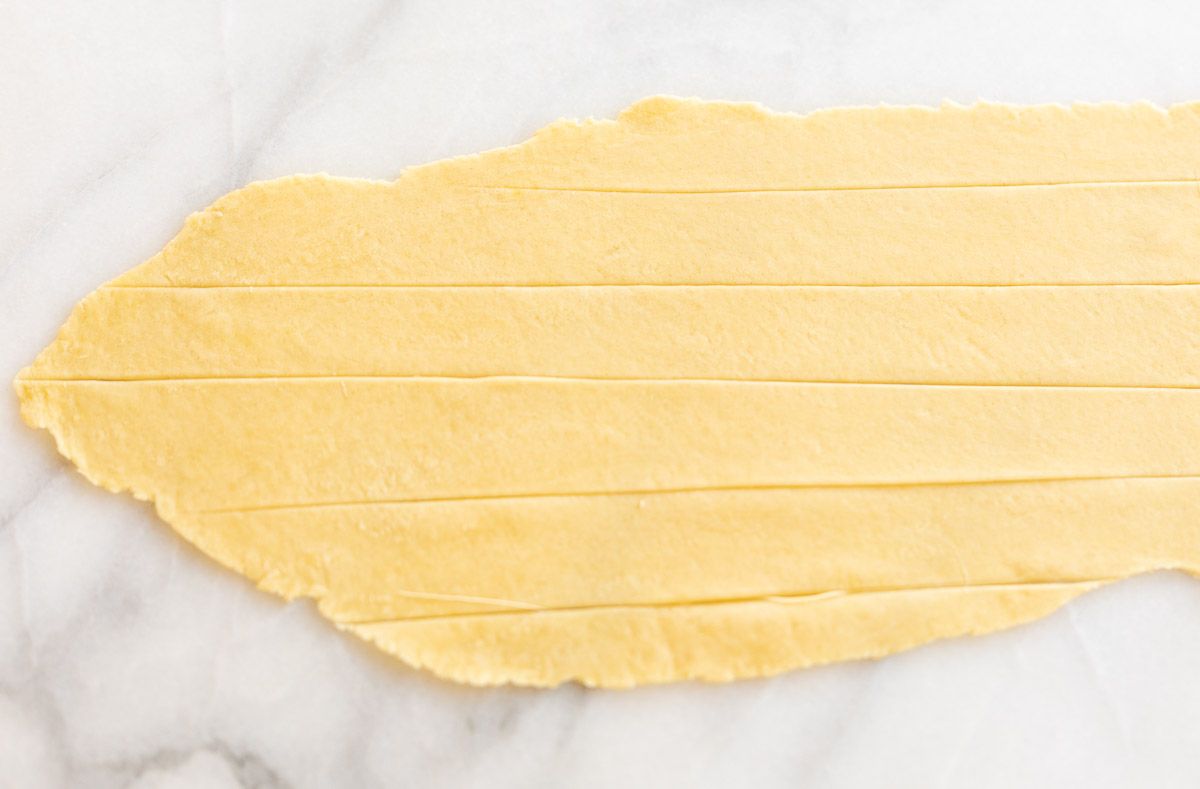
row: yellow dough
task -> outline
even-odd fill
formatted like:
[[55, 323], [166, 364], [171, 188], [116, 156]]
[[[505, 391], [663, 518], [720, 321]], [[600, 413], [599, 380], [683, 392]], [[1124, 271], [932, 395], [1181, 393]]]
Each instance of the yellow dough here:
[[879, 656], [948, 636], [989, 632], [1037, 617], [1106, 582], [1154, 569], [1200, 570], [1200, 103], [1160, 110], [1148, 105], [840, 109], [796, 117], [747, 105], [647, 98], [612, 121], [556, 122], [522, 145], [415, 168], [390, 183], [307, 175], [248, 185], [195, 215], [159, 255], [84, 298], [54, 341], [16, 380], [26, 421], [52, 431], [60, 449], [95, 484], [154, 501], [161, 516], [204, 552], [281, 596], [315, 598], [324, 616], [409, 663], [467, 683], [551, 685], [571, 679], [598, 686], [759, 676], [828, 661]]

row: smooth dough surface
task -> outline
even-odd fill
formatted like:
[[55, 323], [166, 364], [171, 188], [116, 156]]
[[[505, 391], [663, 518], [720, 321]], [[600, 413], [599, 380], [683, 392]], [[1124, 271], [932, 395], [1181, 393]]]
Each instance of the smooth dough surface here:
[[749, 105], [660, 98], [639, 102], [614, 121], [558, 121], [518, 146], [413, 168], [391, 183], [307, 175], [248, 185], [194, 216], [161, 253], [83, 299], [51, 345], [15, 381], [27, 422], [51, 430], [61, 450], [93, 483], [155, 502], [159, 515], [208, 555], [285, 598], [313, 597], [326, 617], [407, 662], [463, 682], [619, 686], [677, 680], [752, 677], [825, 662], [879, 656], [948, 636], [984, 633], [1043, 616], [1082, 592], [1135, 573], [1200, 565], [1200, 104], [1035, 106], [845, 109], [786, 116]]

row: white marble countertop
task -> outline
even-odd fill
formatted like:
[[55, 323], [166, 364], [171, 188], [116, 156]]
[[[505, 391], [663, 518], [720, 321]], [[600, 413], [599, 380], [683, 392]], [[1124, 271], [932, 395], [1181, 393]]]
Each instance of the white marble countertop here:
[[[47, 436], [21, 426], [12, 394], [0, 397], [0, 787], [735, 786], [1198, 786], [1200, 773], [1200, 583], [1176, 574], [1134, 579], [1091, 594], [1045, 620], [993, 636], [940, 643], [891, 658], [721, 686], [678, 685], [626, 691], [467, 689], [404, 668], [328, 626], [305, 604], [285, 605], [204, 559], [136, 502], [92, 488], [57, 457]], [[0, 7], [0, 379], [8, 380], [48, 341], [77, 298], [161, 248], [189, 213], [244, 182], [300, 171], [389, 178], [410, 164], [516, 142], [556, 116], [606, 116], [653, 92], [756, 101], [795, 111], [842, 104], [1149, 99], [1161, 103], [1200, 98], [1200, 6], [1193, 1], [821, 2], [365, 2], [195, 0], [120, 2], [11, 0]]]

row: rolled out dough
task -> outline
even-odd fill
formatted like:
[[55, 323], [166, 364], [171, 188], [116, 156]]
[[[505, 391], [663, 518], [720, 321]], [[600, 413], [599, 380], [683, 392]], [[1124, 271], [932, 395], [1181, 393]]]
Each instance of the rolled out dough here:
[[556, 122], [522, 145], [414, 168], [390, 183], [305, 175], [249, 185], [194, 216], [160, 254], [84, 298], [54, 341], [15, 381], [27, 422], [51, 430], [61, 451], [95, 484], [154, 501], [160, 515], [201, 550], [280, 596], [314, 598], [324, 616], [409, 663], [464, 682], [618, 686], [686, 679], [723, 680], [893, 652], [943, 637], [996, 630], [1046, 614], [1077, 594], [1137, 572], [1200, 567], [1200, 103], [1159, 110], [1147, 105], [843, 109], [784, 116], [750, 105], [647, 98], [611, 121]]

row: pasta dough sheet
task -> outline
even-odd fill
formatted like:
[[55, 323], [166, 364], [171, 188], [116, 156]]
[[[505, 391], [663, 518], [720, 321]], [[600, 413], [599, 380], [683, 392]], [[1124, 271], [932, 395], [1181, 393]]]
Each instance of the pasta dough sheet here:
[[284, 598], [313, 597], [324, 616], [408, 663], [466, 683], [549, 685], [571, 680], [600, 686], [760, 676], [824, 662], [883, 655], [948, 636], [985, 633], [1043, 616], [1078, 594], [1135, 573], [1200, 566], [1200, 103], [1160, 110], [1147, 105], [837, 109], [797, 117], [752, 106], [657, 97], [639, 102], [614, 121], [556, 122], [522, 145], [413, 168], [391, 183], [304, 175], [248, 185], [194, 216], [160, 254], [84, 298], [53, 342], [15, 381], [26, 421], [52, 431], [60, 449], [93, 483], [154, 501], [160, 516], [205, 553]]

